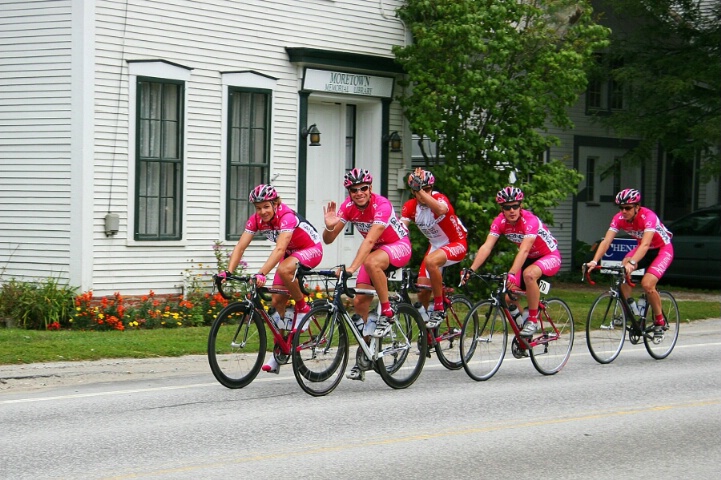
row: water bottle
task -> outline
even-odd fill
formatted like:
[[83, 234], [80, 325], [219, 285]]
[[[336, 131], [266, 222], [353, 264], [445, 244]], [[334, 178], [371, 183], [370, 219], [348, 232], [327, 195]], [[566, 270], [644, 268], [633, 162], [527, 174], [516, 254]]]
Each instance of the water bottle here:
[[645, 316], [647, 304], [646, 305], [646, 300], [644, 295], [642, 295], [639, 299], [637, 303], [637, 308], [641, 317]]
[[[284, 316], [284, 327], [283, 329], [287, 330], [291, 330], [293, 326], [293, 323], [295, 315], [294, 308], [290, 307], [287, 307]], [[302, 314], [300, 317], [299, 315], [298, 322], [302, 318]]]
[[416, 308], [419, 312], [420, 313], [423, 320], [423, 321], [427, 321], [429, 319], [429, 315], [426, 309], [420, 302], [416, 302], [415, 304], [414, 302], [414, 308]]
[[516, 322], [519, 327], [522, 326], [522, 314], [517, 305], [513, 304], [511, 304], [509, 308], [509, 312], [514, 321]]
[[365, 325], [364, 335], [371, 335], [374, 330], [375, 330], [377, 322], [378, 316], [378, 314], [374, 312], [370, 312], [372, 313], [369, 313], [367, 321]]
[[356, 328], [359, 332], [363, 332], [364, 324], [362, 317], [358, 314], [357, 313], [352, 315], [351, 319], [352, 319], [354, 323]]
[[639, 314], [639, 309], [635, 301], [632, 297], [627, 298], [627, 302], [632, 311], [634, 315], [638, 316]]
[[285, 323], [284, 319], [280, 317], [279, 313], [276, 310], [271, 316], [272, 319], [276, 328], [281, 329], [285, 329]]

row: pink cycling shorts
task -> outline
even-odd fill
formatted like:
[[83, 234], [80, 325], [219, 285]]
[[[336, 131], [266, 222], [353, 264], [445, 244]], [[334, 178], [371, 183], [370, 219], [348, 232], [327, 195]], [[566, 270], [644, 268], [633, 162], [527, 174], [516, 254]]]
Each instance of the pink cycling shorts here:
[[[447, 260], [441, 267], [442, 268], [455, 264], [463, 260], [467, 253], [467, 244], [465, 240], [460, 242], [451, 242], [439, 248], [434, 247], [431, 245], [427, 251], [426, 256], [437, 250], [441, 250], [445, 252]], [[419, 270], [419, 278], [428, 278], [428, 273], [425, 266], [425, 259], [424, 257]]]
[[[409, 235], [392, 243], [380, 245], [374, 250], [381, 250], [387, 253], [390, 265], [399, 268], [404, 266], [410, 261], [412, 252]], [[357, 284], [365, 284], [372, 285], [370, 277], [366, 271], [364, 265], [358, 270]]]
[[549, 277], [555, 275], [560, 270], [561, 264], [561, 257], [560, 252], [558, 249], [554, 251], [535, 260], [532, 264], [538, 266], [542, 272], [542, 274]]
[[[661, 279], [672, 262], [674, 257], [674, 251], [671, 243], [667, 243], [656, 249], [649, 249], [643, 259], [638, 262], [638, 268], [646, 268], [646, 273], [650, 273], [659, 279]], [[638, 249], [637, 245], [625, 258], [632, 257]]]
[[[297, 250], [290, 254], [285, 256], [283, 260], [289, 257], [293, 257], [297, 258], [300, 264], [309, 268], [313, 268], [319, 265], [322, 259], [323, 253], [322, 245], [319, 243], [311, 247], [299, 250]], [[273, 287], [285, 286], [280, 276], [276, 274], [273, 280]]]

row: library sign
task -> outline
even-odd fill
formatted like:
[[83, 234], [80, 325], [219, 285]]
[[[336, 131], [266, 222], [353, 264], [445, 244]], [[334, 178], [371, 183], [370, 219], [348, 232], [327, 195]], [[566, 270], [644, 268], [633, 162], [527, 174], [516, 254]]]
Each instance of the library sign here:
[[394, 79], [389, 77], [384, 77], [362, 74], [323, 70], [310, 69], [306, 69], [303, 84], [303, 89], [306, 90], [335, 93], [390, 98], [392, 97]]

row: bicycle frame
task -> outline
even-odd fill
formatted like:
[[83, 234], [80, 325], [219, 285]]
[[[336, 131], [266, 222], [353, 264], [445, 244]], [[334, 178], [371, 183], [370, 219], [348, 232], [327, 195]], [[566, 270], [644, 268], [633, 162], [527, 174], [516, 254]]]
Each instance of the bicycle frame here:
[[404, 337], [401, 345], [407, 346], [399, 348], [393, 346], [380, 350], [381, 340], [371, 336], [368, 344], [361, 331], [359, 331], [343, 303], [342, 298], [343, 294], [352, 299], [356, 294], [375, 295], [375, 291], [357, 290], [347, 287], [347, 281], [350, 277], [345, 269], [345, 265], [339, 265], [337, 270], [323, 270], [306, 273], [312, 275], [317, 275], [325, 277], [337, 277], [332, 300], [325, 299], [331, 308], [331, 314], [339, 313], [343, 319], [347, 330], [352, 333], [362, 351], [370, 361], [375, 362], [387, 355], [391, 355], [408, 349], [407, 345], [411, 344], [410, 339]]
[[519, 290], [508, 290], [507, 274], [499, 276], [495, 275], [486, 275], [473, 273], [473, 276], [481, 279], [487, 282], [499, 282], [498, 286], [488, 299], [495, 305], [500, 306], [504, 314], [506, 321], [510, 326], [514, 333], [515, 338], [518, 342], [519, 347], [523, 350], [545, 344], [556, 339], [560, 335], [558, 329], [549, 316], [546, 309], [547, 304], [545, 299], [541, 298], [539, 301], [538, 311], [539, 331], [544, 331], [546, 324], [551, 326], [555, 334], [554, 339], [545, 334], [540, 334], [530, 340], [520, 335], [522, 328], [517, 325], [510, 312], [508, 303], [506, 300], [506, 294], [513, 299], [517, 296], [526, 296], [526, 292]]
[[[297, 323], [297, 317], [298, 313], [294, 311], [293, 324], [293, 329], [289, 331], [278, 329], [273, 320], [268, 314], [265, 309], [262, 302], [264, 300], [268, 301], [267, 295], [276, 293], [287, 294], [287, 290], [269, 287], [257, 287], [257, 286], [252, 276], [237, 276], [231, 275], [227, 279], [245, 283], [249, 286], [249, 290], [244, 299], [238, 301], [245, 304], [249, 310], [253, 310], [258, 314], [270, 331], [273, 337], [274, 345], [274, 352], [277, 347], [281, 356], [280, 360], [287, 360], [290, 356], [292, 352], [292, 339]], [[303, 295], [309, 295], [309, 293], [302, 284], [302, 280], [309, 270], [297, 264], [294, 277], [298, 279]], [[222, 288], [222, 279], [217, 278], [215, 282], [215, 286], [223, 298], [232, 299]], [[242, 347], [247, 339], [240, 343], [233, 342], [233, 346], [238, 346]], [[237, 333], [241, 333], [239, 328]]]
[[620, 304], [626, 318], [631, 320], [626, 325], [626, 330], [629, 335], [629, 340], [633, 344], [637, 344], [642, 337], [653, 338], [654, 332], [653, 321], [650, 326], [646, 327], [646, 321], [651, 305], [647, 304], [642, 316], [634, 313], [628, 303], [628, 299], [623, 293], [621, 286], [624, 282], [633, 288], [636, 285], [627, 274], [624, 266], [606, 266], [602, 267], [598, 265], [592, 268], [586, 268], [584, 265], [584, 276], [582, 280], [586, 279], [591, 286], [596, 284], [591, 277], [591, 272], [596, 269], [608, 271], [603, 273], [611, 273], [614, 277], [613, 283], [609, 288], [608, 293], [614, 297], [621, 299]]
[[[413, 285], [414, 276], [410, 268], [403, 268], [399, 291], [394, 293], [397, 295], [396, 301], [401, 301], [413, 305], [409, 292], [414, 289], [425, 289], [430, 290], [431, 286], [417, 284]], [[435, 336], [433, 330], [427, 330], [427, 335], [429, 347], [434, 347], [443, 340], [448, 340], [454, 338], [460, 338], [461, 332], [459, 331], [451, 333], [447, 332], [440, 336]], [[445, 310], [451, 309], [452, 302], [449, 294], [453, 293], [453, 289], [444, 284], [442, 290], [444, 306]], [[460, 319], [461, 323], [464, 320]]]

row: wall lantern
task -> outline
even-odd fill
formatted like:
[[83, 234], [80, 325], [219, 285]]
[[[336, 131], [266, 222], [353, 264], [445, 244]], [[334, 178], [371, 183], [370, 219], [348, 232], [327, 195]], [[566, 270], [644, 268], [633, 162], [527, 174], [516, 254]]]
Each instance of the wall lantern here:
[[309, 128], [302, 128], [301, 135], [304, 139], [310, 136], [310, 142], [309, 146], [320, 146], [320, 137], [321, 133], [317, 128], [316, 124], [312, 124]]
[[399, 131], [394, 131], [388, 135], [384, 136], [383, 140], [389, 144], [390, 150], [392, 152], [402, 152], [402, 140], [398, 132]]

